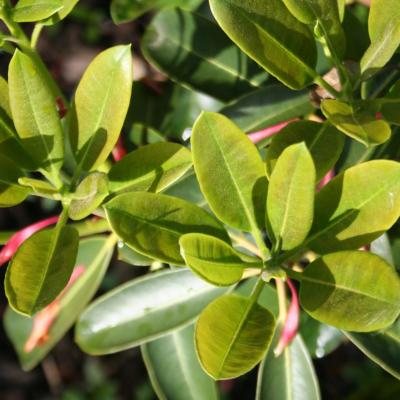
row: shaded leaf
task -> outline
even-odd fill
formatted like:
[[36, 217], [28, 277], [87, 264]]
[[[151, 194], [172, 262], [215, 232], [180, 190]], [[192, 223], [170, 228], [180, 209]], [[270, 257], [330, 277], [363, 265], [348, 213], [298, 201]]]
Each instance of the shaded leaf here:
[[163, 336], [171, 331], [192, 321], [209, 302], [224, 293], [227, 289], [217, 288], [206, 283], [193, 275], [188, 269], [157, 273], [131, 281], [109, 292], [92, 303], [81, 316], [76, 327], [75, 335], [76, 341], [83, 351], [92, 354], [106, 354], [115, 352], [139, 345]]
[[400, 106], [400, 79], [392, 87], [387, 95], [382, 101], [381, 113], [387, 121], [393, 124], [400, 125], [400, 116], [399, 112]]
[[216, 380], [233, 378], [239, 376], [252, 369], [263, 357], [271, 342], [275, 327], [275, 320], [273, 316], [268, 310], [246, 298], [235, 295], [225, 295], [215, 300], [207, 306], [200, 316], [197, 322], [195, 336], [197, 352], [201, 363], [206, 372]]
[[339, 157], [343, 149], [344, 143], [344, 136], [334, 127], [328, 123], [321, 124], [313, 121], [298, 121], [290, 124], [284, 128], [276, 135], [272, 138], [270, 146], [267, 148], [266, 161], [267, 173], [270, 177], [279, 157], [286, 148], [291, 145], [296, 143], [305, 142], [315, 165], [317, 181], [321, 180], [326, 174], [335, 164]]
[[76, 229], [69, 226], [61, 228], [49, 229], [37, 232], [31, 236], [21, 245], [11, 261], [5, 277], [5, 292], [11, 307], [22, 314], [30, 316], [39, 311], [52, 302], [67, 284], [74, 266], [78, 249], [79, 236]]
[[164, 400], [172, 399], [177, 400], [215, 400], [219, 399], [218, 390], [216, 384], [210, 377], [205, 374], [200, 365], [194, 347], [194, 326], [192, 325], [185, 328], [177, 330], [161, 338], [142, 345], [142, 355], [151, 381], [154, 389], [159, 399]]
[[314, 70], [316, 63], [316, 47], [314, 39], [308, 27], [297, 20], [291, 14], [280, 0], [270, 0], [266, 2], [262, 0], [210, 0], [210, 5], [214, 16], [222, 28], [233, 41], [246, 53], [269, 72], [292, 89], [301, 89], [313, 82], [316, 75]]
[[141, 147], [125, 156], [120, 161], [113, 165], [108, 174], [109, 182], [109, 188], [111, 192], [134, 191], [146, 191], [159, 192], [171, 185], [183, 175], [192, 165], [192, 159], [190, 151], [183, 146], [173, 143], [155, 143]]
[[207, 212], [199, 207], [180, 199], [165, 195], [142, 192], [120, 194], [105, 205], [107, 217], [114, 232], [127, 244], [139, 253], [158, 260], [176, 265], [184, 265], [184, 261], [180, 254], [179, 239], [184, 233], [204, 233], [217, 237], [228, 242], [228, 236], [221, 224]]
[[68, 16], [71, 12], [79, 0], [61, 0], [61, 2], [63, 6], [57, 13], [53, 14], [50, 18], [46, 20], [41, 22], [42, 24], [47, 25], [52, 25], [62, 20]]
[[368, 332], [384, 328], [393, 323], [400, 313], [400, 280], [393, 268], [383, 259], [371, 253], [356, 251], [345, 251], [326, 255], [311, 263], [302, 274], [300, 297], [301, 303], [305, 310], [314, 318], [324, 323], [343, 329], [359, 332]]

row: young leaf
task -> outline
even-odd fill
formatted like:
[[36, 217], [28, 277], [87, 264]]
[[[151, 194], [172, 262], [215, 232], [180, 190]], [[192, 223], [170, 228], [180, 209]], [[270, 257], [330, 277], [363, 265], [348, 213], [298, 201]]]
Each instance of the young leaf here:
[[[199, 15], [177, 9], [168, 9], [157, 14], [148, 27], [142, 43], [142, 50], [147, 60], [171, 78], [185, 85], [225, 101], [229, 101], [258, 88], [264, 83], [268, 76], [254, 61], [250, 59], [234, 45], [220, 28], [213, 22]], [[210, 41], [213, 45], [209, 46]]]
[[73, 150], [82, 169], [88, 171], [95, 168], [105, 161], [118, 140], [130, 101], [132, 85], [132, 60], [130, 46], [116, 46], [102, 52], [94, 59], [85, 72], [77, 89], [74, 101], [74, 116], [70, 133]]
[[372, 114], [366, 111], [357, 111], [350, 105], [340, 101], [328, 99], [322, 102], [321, 109], [327, 119], [338, 129], [347, 135], [367, 146], [376, 145], [383, 143], [389, 139], [391, 134], [391, 130], [389, 124], [383, 120], [377, 120], [374, 114]]
[[155, 143], [141, 147], [125, 156], [120, 161], [113, 165], [108, 174], [109, 182], [109, 191], [115, 193], [124, 191], [146, 191], [159, 192], [165, 189], [176, 181], [188, 171], [192, 165], [192, 159], [190, 151], [186, 148], [178, 144], [172, 143]]
[[311, 156], [304, 142], [288, 146], [281, 154], [272, 173], [268, 188], [267, 205], [267, 212], [266, 219], [268, 219], [274, 240], [279, 249], [288, 250], [292, 249], [301, 244], [306, 238], [310, 230], [312, 224], [314, 207], [314, 197], [316, 181], [316, 176], [314, 164]]
[[108, 194], [108, 186], [107, 177], [104, 173], [98, 172], [93, 172], [86, 177], [78, 186], [73, 196], [73, 198], [70, 204], [69, 213], [69, 217], [74, 220], [79, 220], [88, 216], [100, 206], [102, 202]]
[[170, 334], [145, 344], [141, 348], [143, 358], [151, 381], [154, 389], [159, 399], [164, 400], [172, 399], [177, 400], [219, 400], [218, 389], [215, 382], [204, 372], [199, 363], [194, 346], [194, 325], [189, 325], [188, 327], [174, 331]]
[[293, 91], [280, 84], [269, 85], [265, 88], [259, 89], [241, 97], [223, 108], [219, 112], [232, 120], [241, 129], [245, 132], [256, 131], [294, 118], [303, 116], [312, 113], [314, 109], [310, 101], [308, 92], [304, 91]]
[[332, 180], [316, 195], [314, 221], [310, 237], [309, 247], [321, 254], [339, 250], [356, 249], [371, 242], [392, 226], [399, 217], [400, 209], [400, 164], [396, 162], [387, 160], [375, 160], [360, 164], [346, 170]]
[[17, 352], [22, 368], [26, 371], [33, 369], [48, 353], [64, 335], [68, 331], [91, 298], [92, 298], [101, 282], [107, 268], [113, 252], [114, 245], [114, 241], [103, 237], [95, 237], [80, 241], [76, 264], [85, 266], [85, 271], [68, 291], [60, 300], [60, 311], [49, 332], [49, 339], [41, 346], [37, 347], [32, 351], [28, 353], [24, 351], [24, 346], [32, 330], [33, 319], [22, 315], [8, 308], [4, 316], [4, 328], [9, 338], [12, 342]]
[[313, 262], [307, 267], [302, 275], [300, 297], [303, 308], [314, 318], [324, 323], [346, 330], [358, 332], [368, 332], [384, 328], [393, 323], [400, 313], [400, 280], [396, 272], [385, 260], [369, 252], [357, 251], [344, 251], [326, 255]]
[[368, 78], [385, 65], [391, 58], [400, 44], [400, 8], [397, 0], [372, 0], [369, 15], [368, 26], [371, 44], [365, 53], [361, 61], [361, 71], [364, 77]]
[[12, 13], [12, 17], [15, 22], [33, 22], [42, 20], [47, 18], [51, 16], [63, 8], [63, 2], [60, 0], [19, 0], [15, 7], [13, 8]]
[[210, 5], [215, 18], [226, 33], [242, 50], [283, 83], [293, 89], [301, 89], [313, 82], [316, 75], [315, 68], [317, 55], [315, 41], [308, 27], [297, 20], [287, 9], [281, 0], [271, 0], [267, 2], [263, 0], [210, 0]]
[[275, 327], [275, 318], [268, 310], [246, 298], [235, 295], [225, 295], [215, 300], [205, 308], [196, 324], [195, 341], [198, 356], [203, 367], [210, 376], [217, 380], [235, 378], [249, 371], [260, 361], [270, 345]]
[[220, 223], [206, 211], [192, 204], [180, 199], [164, 195], [144, 192], [120, 194], [105, 205], [106, 215], [114, 232], [128, 245], [140, 253], [158, 260], [175, 265], [184, 265], [184, 261], [180, 254], [179, 239], [183, 234], [195, 232], [208, 234], [219, 238], [225, 241], [229, 240], [226, 232]]
[[31, 316], [52, 302], [66, 285], [73, 270], [78, 249], [79, 236], [77, 230], [72, 227], [66, 226], [57, 231], [58, 228], [40, 231], [29, 237], [19, 248], [8, 267], [5, 279], [5, 291], [11, 307], [22, 314]]
[[398, 320], [390, 327], [382, 331], [375, 333], [366, 333], [344, 332], [348, 339], [354, 344], [368, 357], [388, 372], [398, 379], [400, 379], [400, 360], [398, 356], [400, 349], [400, 320]]
[[191, 140], [193, 158], [195, 170], [201, 189], [211, 208], [221, 221], [236, 228], [249, 232], [264, 226], [265, 200], [267, 183], [264, 165], [256, 148], [239, 128], [227, 118], [219, 114], [206, 112], [199, 117], [194, 126]]
[[320, 396], [319, 385], [310, 355], [307, 350], [300, 335], [297, 335], [290, 345], [283, 352], [280, 356], [275, 357], [271, 347], [259, 368], [257, 385], [256, 400], [320, 400]]
[[29, 189], [18, 184], [18, 180], [23, 174], [22, 170], [12, 161], [5, 157], [0, 154], [0, 207], [10, 207], [18, 204], [24, 201], [29, 193]]
[[192, 321], [208, 303], [225, 292], [227, 288], [217, 288], [206, 283], [192, 274], [189, 269], [152, 274], [129, 282], [109, 292], [90, 305], [81, 316], [76, 326], [75, 339], [81, 349], [90, 354], [109, 354], [139, 345], [156, 339]]
[[335, 53], [339, 58], [343, 57], [345, 50], [345, 38], [340, 19], [338, 3], [338, 0], [282, 0], [290, 11], [297, 19], [306, 24], [312, 24], [319, 35], [322, 35], [327, 44], [329, 49]]
[[17, 49], [9, 65], [9, 80], [10, 102], [14, 123], [19, 136], [21, 138], [23, 146], [38, 165], [50, 173], [52, 177], [58, 176], [58, 172], [62, 165], [64, 154], [63, 133], [57, 110], [54, 96], [47, 82], [30, 57], [21, 52]]
[[316, 171], [316, 180], [320, 181], [335, 164], [339, 158], [344, 145], [344, 135], [329, 123], [319, 123], [311, 121], [298, 121], [290, 124], [281, 130], [278, 134], [273, 137], [270, 145], [267, 149], [266, 158], [266, 163], [267, 173], [270, 177], [279, 157], [286, 148], [291, 145], [296, 143], [305, 142], [314, 162]]
[[220, 286], [229, 286], [239, 281], [242, 277], [243, 273], [246, 268], [263, 268], [263, 264], [261, 260], [256, 259], [251, 263], [247, 263], [243, 261], [238, 252], [224, 241], [211, 236], [195, 233], [190, 233], [182, 236], [179, 241], [181, 248], [181, 253], [187, 265], [198, 275], [205, 280], [213, 284]]

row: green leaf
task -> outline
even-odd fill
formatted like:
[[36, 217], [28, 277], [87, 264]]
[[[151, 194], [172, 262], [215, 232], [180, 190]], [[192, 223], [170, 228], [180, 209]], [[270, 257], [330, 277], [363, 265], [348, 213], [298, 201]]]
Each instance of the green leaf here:
[[163, 262], [170, 263], [174, 265], [184, 265], [184, 261], [180, 254], [179, 239], [184, 233], [203, 233], [215, 236], [225, 241], [229, 240], [226, 232], [220, 223], [208, 213], [199, 207], [180, 199], [169, 196], [144, 192], [120, 194], [105, 205], [106, 215], [114, 232], [128, 245], [140, 253]]
[[227, 118], [219, 114], [206, 112], [199, 117], [194, 126], [191, 139], [193, 159], [195, 170], [201, 189], [211, 208], [218, 218], [225, 223], [239, 229], [250, 232], [256, 230], [264, 225], [265, 200], [267, 183], [265, 171], [261, 158], [256, 148], [239, 128]]
[[23, 174], [22, 170], [12, 161], [5, 157], [0, 154], [0, 207], [10, 207], [18, 204], [24, 201], [29, 193], [29, 189], [18, 184], [18, 180]]
[[337, 0], [339, 13], [340, 21], [343, 21], [345, 13], [346, 7], [346, 0]]
[[41, 346], [36, 347], [32, 352], [26, 353], [23, 349], [26, 342], [32, 330], [33, 324], [33, 319], [22, 315], [8, 308], [4, 316], [4, 327], [7, 334], [17, 352], [22, 368], [27, 371], [33, 369], [51, 350], [65, 334], [70, 328], [95, 293], [101, 282], [105, 273], [112, 255], [114, 246], [113, 238], [93, 237], [93, 238], [82, 240], [79, 245], [79, 249], [77, 257], [76, 264], [84, 266], [86, 270], [60, 300], [60, 311], [49, 332], [49, 339]]
[[131, 265], [138, 266], [151, 266], [154, 261], [154, 260], [139, 253], [135, 251], [131, 248], [122, 242], [118, 242], [118, 260], [120, 260]]
[[272, 173], [268, 187], [267, 206], [267, 213], [266, 218], [271, 229], [273, 238], [277, 249], [290, 250], [301, 244], [306, 238], [312, 226], [314, 206], [314, 198], [316, 179], [315, 167], [310, 153], [307, 148], [304, 141], [290, 146], [285, 149], [280, 156]]
[[280, 0], [271, 0], [267, 2], [263, 0], [210, 0], [210, 5], [215, 18], [226, 33], [242, 50], [283, 83], [293, 89], [301, 89], [312, 83], [316, 75], [315, 68], [317, 55], [315, 41], [308, 27], [295, 19]]
[[[178, 9], [168, 9], [157, 14], [148, 27], [142, 43], [142, 50], [147, 60], [172, 79], [189, 87], [225, 101], [231, 100], [260, 87], [269, 76], [261, 68], [236, 47], [216, 24], [202, 16]], [[209, 46], [212, 41], [213, 45]]]
[[11, 110], [9, 102], [9, 90], [7, 81], [1, 76], [0, 77], [0, 108], [8, 117], [12, 117], [11, 112]]
[[74, 220], [80, 220], [88, 216], [97, 209], [108, 194], [108, 184], [107, 177], [104, 173], [98, 172], [94, 172], [86, 176], [78, 186], [71, 201], [69, 211], [69, 217]]
[[194, 233], [189, 233], [181, 237], [179, 241], [181, 248], [181, 253], [186, 263], [195, 273], [208, 282], [220, 286], [229, 286], [239, 281], [242, 277], [243, 273], [246, 268], [263, 268], [263, 264], [261, 260], [254, 259], [253, 263], [246, 263], [235, 249], [223, 241], [214, 237], [202, 234]]
[[344, 251], [326, 255], [311, 263], [301, 275], [301, 283], [300, 298], [303, 308], [314, 318], [324, 323], [346, 330], [358, 332], [368, 332], [382, 329], [393, 323], [400, 313], [400, 280], [396, 272], [385, 260], [371, 253], [359, 251]]
[[53, 14], [50, 18], [46, 20], [41, 22], [44, 25], [52, 25], [58, 22], [59, 22], [69, 15], [79, 0], [61, 0], [61, 2], [63, 6], [57, 13]]
[[389, 264], [393, 266], [395, 265], [391, 248], [389, 237], [387, 233], [385, 233], [379, 237], [372, 242], [371, 241], [370, 248], [370, 252], [371, 252], [377, 255], [386, 260]]
[[243, 96], [221, 109], [220, 113], [226, 116], [235, 122], [239, 128], [246, 132], [256, 131], [291, 119], [297, 117], [305, 116], [313, 112], [314, 108], [311, 103], [308, 92], [304, 91], [293, 91], [279, 84], [274, 84]]
[[130, 153], [113, 165], [108, 174], [110, 192], [135, 191], [144, 191], [159, 192], [165, 189], [176, 181], [188, 171], [192, 165], [192, 159], [190, 151], [186, 148], [178, 144], [172, 143], [154, 143], [142, 147]]
[[106, 354], [116, 352], [148, 342], [163, 336], [179, 327], [190, 323], [210, 301], [224, 293], [226, 289], [211, 286], [193, 275], [188, 269], [163, 272], [149, 275], [129, 282], [109, 292], [92, 303], [81, 316], [77, 324], [75, 334], [76, 341], [82, 350], [90, 354]]
[[321, 180], [326, 174], [336, 163], [343, 149], [345, 137], [334, 127], [328, 123], [319, 123], [311, 121], [298, 121], [290, 124], [273, 137], [266, 154], [266, 163], [267, 173], [270, 177], [279, 157], [286, 148], [291, 145], [297, 143], [305, 142], [315, 165], [317, 181]]
[[94, 169], [105, 161], [116, 143], [120, 134], [130, 101], [132, 85], [132, 59], [130, 46], [115, 46], [100, 53], [91, 63], [85, 72], [78, 86], [74, 101], [74, 117], [71, 130], [71, 140], [73, 149], [82, 169], [86, 171]]
[[376, 160], [359, 164], [346, 170], [329, 182], [316, 196], [314, 220], [309, 242], [309, 247], [321, 254], [339, 250], [356, 249], [369, 243], [380, 236], [392, 226], [399, 217], [400, 207], [400, 164], [396, 162], [387, 160]]
[[352, 138], [368, 146], [381, 144], [388, 140], [391, 135], [391, 130], [389, 124], [383, 120], [377, 120], [375, 115], [367, 111], [359, 110], [355, 109], [350, 105], [340, 101], [328, 99], [322, 102], [321, 109], [327, 119], [338, 129]]
[[36, 163], [50, 173], [52, 177], [58, 177], [58, 172], [62, 165], [64, 154], [63, 133], [60, 121], [56, 107], [56, 102], [51, 89], [48, 84], [46, 79], [37, 68], [35, 64], [29, 57], [18, 50], [17, 49], [9, 65], [9, 80], [10, 102], [14, 123], [19, 136], [21, 138], [23, 146]]
[[292, 342], [283, 352], [280, 356], [275, 357], [271, 347], [266, 357], [262, 362], [259, 368], [257, 385], [256, 400], [319, 400], [320, 396], [319, 385], [312, 361], [300, 335], [297, 335]]
[[368, 357], [388, 372], [398, 379], [400, 379], [400, 361], [399, 357], [400, 349], [400, 320], [399, 320], [386, 330], [371, 334], [366, 333], [344, 332], [344, 333], [348, 338], [354, 344]]
[[371, 44], [365, 53], [361, 61], [361, 71], [364, 78], [368, 78], [383, 67], [391, 58], [400, 44], [400, 11], [397, 0], [372, 0], [369, 15], [368, 25]]
[[42, 20], [47, 18], [51, 16], [63, 8], [63, 2], [60, 0], [19, 0], [15, 7], [13, 8], [12, 13], [12, 17], [15, 22], [33, 22]]
[[202, 312], [196, 325], [195, 337], [197, 353], [204, 369], [210, 376], [217, 380], [235, 378], [251, 370], [263, 357], [271, 342], [275, 327], [275, 318], [268, 310], [246, 298], [235, 295], [225, 295], [215, 300]]
[[323, 37], [323, 39], [327, 44], [329, 49], [335, 53], [340, 58], [344, 55], [346, 45], [344, 33], [341, 26], [341, 22], [339, 13], [338, 0], [283, 0], [284, 3], [289, 10], [297, 19], [306, 24], [312, 24], [317, 35]]
[[172, 399], [177, 400], [219, 400], [218, 389], [216, 384], [210, 377], [205, 374], [200, 365], [194, 347], [194, 326], [191, 325], [185, 328], [177, 330], [161, 338], [142, 345], [142, 354], [148, 373], [154, 389], [159, 399], [164, 400]]
[[39, 196], [47, 197], [47, 198], [60, 200], [61, 196], [58, 189], [56, 189], [53, 185], [48, 182], [44, 180], [35, 179], [35, 178], [22, 177], [18, 179], [18, 183], [23, 186], [27, 187], [31, 191]]
[[400, 80], [398, 80], [391, 88], [387, 96], [383, 99], [381, 99], [382, 103], [381, 112], [385, 119], [389, 122], [393, 124], [400, 125], [400, 115], [399, 111], [400, 107]]
[[201, 0], [112, 0], [111, 7], [111, 15], [114, 22], [118, 24], [130, 21], [137, 18], [143, 14], [154, 9], [158, 9], [170, 7], [177, 7], [177, 6], [188, 9], [195, 9], [201, 2]]
[[25, 315], [31, 316], [42, 309], [53, 301], [67, 284], [74, 266], [78, 249], [79, 237], [76, 229], [69, 226], [60, 228], [48, 229], [37, 232], [24, 241], [14, 256], [7, 270], [5, 281], [5, 290], [10, 306], [17, 311]]
[[188, 174], [181, 179], [175, 184], [167, 189], [165, 193], [171, 196], [180, 198], [188, 201], [202, 207], [206, 205], [206, 202], [200, 189], [198, 182], [194, 173]]

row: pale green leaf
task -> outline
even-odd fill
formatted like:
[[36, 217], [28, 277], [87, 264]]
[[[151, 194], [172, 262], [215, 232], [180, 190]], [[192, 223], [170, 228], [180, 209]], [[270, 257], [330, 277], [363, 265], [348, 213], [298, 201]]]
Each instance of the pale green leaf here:
[[42, 20], [47, 18], [51, 16], [63, 8], [63, 2], [60, 0], [19, 0], [15, 7], [12, 10], [12, 17], [15, 22], [33, 22]]
[[324, 323], [346, 330], [358, 332], [368, 332], [382, 329], [393, 323], [400, 313], [400, 280], [396, 272], [385, 260], [369, 252], [357, 251], [344, 251], [326, 255], [311, 263], [304, 271], [301, 276], [301, 283], [300, 298], [302, 306], [312, 317]]

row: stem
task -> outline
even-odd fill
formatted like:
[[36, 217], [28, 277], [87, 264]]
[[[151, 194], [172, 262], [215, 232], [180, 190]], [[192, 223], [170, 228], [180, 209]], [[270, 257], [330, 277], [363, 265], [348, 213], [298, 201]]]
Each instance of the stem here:
[[259, 251], [259, 255], [264, 262], [270, 258], [270, 253], [264, 242], [261, 231], [257, 228], [256, 228], [252, 230], [252, 236], [253, 236], [256, 243]]
[[399, 71], [398, 70], [394, 70], [389, 74], [387, 76], [383, 82], [371, 93], [370, 98], [370, 99], [374, 99], [380, 95], [387, 87], [387, 86], [391, 84], [392, 80], [399, 74]]
[[323, 88], [335, 97], [340, 99], [342, 96], [340, 92], [339, 92], [334, 88], [326, 81], [320, 76], [319, 76], [315, 78], [314, 83], [317, 84]]
[[38, 40], [41, 32], [44, 27], [44, 25], [39, 23], [37, 23], [34, 27], [31, 38], [31, 45], [32, 49], [35, 49], [37, 45]]
[[236, 233], [229, 232], [230, 237], [235, 241], [237, 245], [246, 249], [257, 256], [261, 258], [261, 253], [257, 246], [252, 243], [243, 237], [243, 236], [235, 234]]
[[278, 322], [283, 324], [285, 322], [287, 314], [286, 292], [286, 290], [284, 280], [280, 279], [276, 279], [275, 284], [276, 282], [276, 287], [277, 291], [279, 308], [279, 313]]
[[250, 308], [253, 304], [257, 302], [258, 298], [262, 291], [264, 287], [265, 282], [261, 279], [263, 278], [259, 278], [255, 286], [254, 287], [249, 299], [248, 307]]
[[105, 219], [94, 220], [88, 220], [72, 224], [70, 225], [73, 226], [78, 230], [80, 238], [81, 237], [88, 236], [97, 234], [102, 233], [108, 232], [110, 231], [110, 227], [107, 220]]

